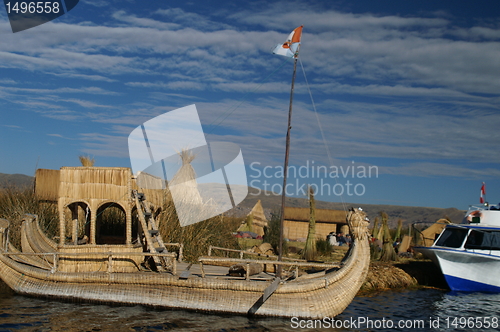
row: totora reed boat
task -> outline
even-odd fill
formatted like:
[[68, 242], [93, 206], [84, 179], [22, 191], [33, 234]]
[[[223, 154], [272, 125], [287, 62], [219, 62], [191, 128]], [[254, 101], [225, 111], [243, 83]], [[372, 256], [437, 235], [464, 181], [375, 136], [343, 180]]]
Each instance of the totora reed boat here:
[[[0, 220], [0, 276], [7, 285], [20, 294], [77, 301], [86, 301], [108, 303], [135, 304], [226, 313], [249, 314], [264, 316], [275, 316], [313, 318], [333, 317], [341, 313], [350, 303], [365, 280], [369, 263], [369, 252], [365, 214], [359, 210], [351, 210], [348, 215], [348, 221], [354, 240], [346, 258], [339, 264], [331, 264], [272, 260], [232, 259], [210, 256], [198, 258], [199, 272], [192, 270], [190, 275], [176, 273], [180, 264], [175, 254], [143, 252], [132, 245], [96, 245], [90, 244], [58, 246], [41, 232], [35, 215], [27, 215], [22, 224], [22, 251], [17, 250], [8, 242], [9, 222], [4, 219]], [[280, 265], [290, 267], [313, 267], [322, 271], [302, 276], [293, 273], [291, 277], [280, 279], [269, 273], [265, 277], [255, 276], [231, 277], [210, 268], [211, 264], [230, 263], [251, 264], [264, 262], [268, 265]], [[160, 261], [157, 272], [140, 270], [140, 263], [146, 256], [154, 256]]]
[[[16, 248], [9, 240], [10, 222], [0, 218], [0, 278], [18, 294], [67, 300], [152, 306], [225, 313], [321, 319], [338, 315], [349, 305], [365, 280], [369, 265], [368, 220], [362, 209], [352, 209], [345, 214], [353, 241], [341, 263], [323, 263], [294, 260], [283, 257], [281, 247], [278, 256], [268, 256], [266, 260], [243, 258], [248, 252], [226, 249], [240, 253], [240, 259], [211, 256], [215, 248], [210, 248], [208, 256], [199, 257], [195, 264], [182, 263], [182, 244], [164, 242], [156, 220], [159, 211], [166, 200], [181, 196], [183, 220], [177, 203], [176, 208], [182, 226], [203, 220], [192, 220], [189, 207], [202, 212], [209, 210], [206, 205], [194, 206], [203, 200], [197, 191], [194, 172], [189, 165], [194, 156], [184, 149], [180, 154], [183, 164], [180, 173], [191, 178], [181, 179], [176, 174], [170, 184], [176, 182], [176, 191], [164, 188], [166, 177], [161, 179], [146, 172], [132, 174], [130, 168], [108, 167], [63, 167], [59, 170], [36, 170], [36, 194], [39, 200], [57, 203], [59, 213], [58, 238], [51, 239], [42, 231], [36, 215], [25, 215], [20, 232], [20, 248]], [[284, 189], [286, 185], [293, 89], [302, 26], [291, 33], [288, 41], [275, 49], [275, 53], [295, 58], [290, 102], [285, 161]], [[116, 208], [123, 217], [120, 225], [121, 235], [110, 234], [102, 220], [104, 210]], [[138, 145], [148, 149], [152, 162], [154, 152], [146, 135], [151, 133], [147, 124], [137, 129]], [[229, 276], [227, 266], [240, 265], [243, 271], [240, 276]], [[313, 273], [299, 273], [300, 269], [315, 269]], [[283, 240], [283, 220], [281, 220], [281, 237]], [[281, 218], [285, 201], [283, 196]], [[176, 247], [174, 252], [168, 251], [172, 247]], [[147, 142], [141, 141], [141, 134]], [[256, 267], [257, 273], [250, 272]]]

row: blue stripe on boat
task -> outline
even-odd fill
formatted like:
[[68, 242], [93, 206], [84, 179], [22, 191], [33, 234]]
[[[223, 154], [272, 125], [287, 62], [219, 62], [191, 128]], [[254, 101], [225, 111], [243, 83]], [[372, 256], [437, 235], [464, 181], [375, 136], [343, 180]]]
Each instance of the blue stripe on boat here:
[[500, 292], [500, 287], [487, 284], [469, 280], [448, 275], [444, 275], [445, 278], [451, 290], [455, 291], [476, 292], [476, 291], [481, 292]]

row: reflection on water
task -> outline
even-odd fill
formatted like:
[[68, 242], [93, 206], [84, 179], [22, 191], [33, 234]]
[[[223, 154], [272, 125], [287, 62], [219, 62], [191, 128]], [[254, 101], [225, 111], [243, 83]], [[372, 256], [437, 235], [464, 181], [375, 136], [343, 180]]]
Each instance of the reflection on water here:
[[[175, 310], [159, 310], [138, 306], [132, 307], [60, 302], [60, 301], [32, 298], [16, 295], [0, 287], [0, 331], [166, 331], [288, 331], [292, 330], [309, 331], [446, 331], [486, 331], [484, 328], [460, 328], [460, 326], [446, 326], [446, 319], [451, 322], [450, 317], [496, 317], [500, 309], [500, 294], [454, 294], [436, 290], [392, 291], [383, 292], [370, 296], [356, 297], [349, 307], [329, 325], [318, 325], [314, 328], [299, 329], [288, 319], [275, 319], [253, 318], [237, 316], [208, 314]], [[405, 328], [376, 326], [381, 320], [396, 322], [402, 321], [408, 324], [418, 321], [425, 323], [422, 327]], [[357, 322], [360, 320], [371, 321], [375, 326], [358, 325], [341, 328], [330, 327], [337, 322]], [[307, 326], [307, 322], [303, 321], [301, 326]], [[435, 328], [429, 325], [433, 322]]]

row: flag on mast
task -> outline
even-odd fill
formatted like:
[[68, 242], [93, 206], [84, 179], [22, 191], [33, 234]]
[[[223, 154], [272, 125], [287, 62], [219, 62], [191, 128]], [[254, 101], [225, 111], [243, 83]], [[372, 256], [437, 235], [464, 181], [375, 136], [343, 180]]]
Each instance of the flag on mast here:
[[480, 196], [480, 203], [483, 204], [484, 204], [485, 200], [484, 199], [485, 193], [486, 195], [485, 190], [485, 183], [483, 182], [481, 187]]
[[301, 40], [301, 37], [303, 26], [300, 26], [293, 30], [288, 37], [285, 43], [276, 45], [276, 46], [273, 50], [273, 54], [283, 55], [284, 56], [298, 58], [298, 51]]

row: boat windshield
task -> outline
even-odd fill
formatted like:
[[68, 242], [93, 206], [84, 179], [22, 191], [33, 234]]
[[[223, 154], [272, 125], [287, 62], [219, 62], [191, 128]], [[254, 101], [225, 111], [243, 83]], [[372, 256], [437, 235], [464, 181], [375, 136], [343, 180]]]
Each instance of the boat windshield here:
[[469, 235], [465, 245], [465, 249], [477, 249], [496, 250], [500, 250], [500, 232], [490, 231], [476, 230], [472, 230]]
[[435, 244], [435, 246], [449, 247], [453, 248], [457, 248], [461, 247], [467, 234], [468, 230], [461, 228], [446, 228]]

